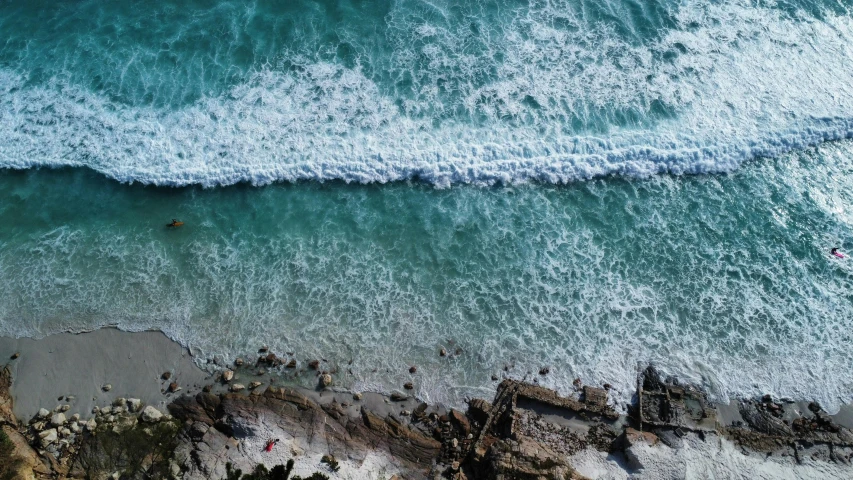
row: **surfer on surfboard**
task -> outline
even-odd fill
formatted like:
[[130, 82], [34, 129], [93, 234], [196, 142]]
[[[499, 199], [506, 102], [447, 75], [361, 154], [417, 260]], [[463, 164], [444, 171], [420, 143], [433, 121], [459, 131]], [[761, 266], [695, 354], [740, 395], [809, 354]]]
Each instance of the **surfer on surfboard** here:
[[839, 252], [837, 247], [831, 249], [831, 254], [836, 257], [839, 258], [845, 258], [844, 254], [843, 254]]
[[184, 222], [179, 221], [176, 219], [172, 219], [172, 222], [166, 225], [168, 227], [173, 227], [171, 228], [183, 226]]

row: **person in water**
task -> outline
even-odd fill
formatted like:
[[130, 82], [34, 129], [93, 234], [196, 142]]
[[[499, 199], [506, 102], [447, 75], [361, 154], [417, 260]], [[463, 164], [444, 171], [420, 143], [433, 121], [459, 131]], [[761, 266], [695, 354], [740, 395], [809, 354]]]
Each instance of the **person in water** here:
[[844, 254], [843, 254], [839, 252], [837, 247], [831, 249], [831, 254], [836, 257], [839, 258], [845, 258]]
[[178, 220], [173, 218], [171, 223], [166, 226], [173, 227], [181, 226], [183, 223], [184, 222], [179, 222]]

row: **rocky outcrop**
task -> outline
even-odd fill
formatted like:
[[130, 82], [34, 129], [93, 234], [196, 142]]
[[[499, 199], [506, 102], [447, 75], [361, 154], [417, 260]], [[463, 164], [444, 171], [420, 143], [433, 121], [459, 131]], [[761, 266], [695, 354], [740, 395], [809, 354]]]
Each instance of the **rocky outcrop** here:
[[[510, 380], [501, 381], [493, 400], [469, 399], [467, 411], [430, 406], [400, 392], [384, 399], [373, 394], [351, 394], [324, 387], [311, 390], [273, 386], [274, 380], [252, 381], [247, 389], [237, 383], [219, 384], [215, 393], [207, 391], [175, 398], [164, 413], [135, 399], [118, 398], [110, 405], [92, 409], [97, 418], [86, 421], [78, 413], [67, 417], [60, 408], [42, 411], [23, 426], [11, 414], [8, 369], [0, 377], [0, 414], [5, 422], [3, 429], [15, 445], [16, 456], [25, 460], [20, 479], [43, 475], [58, 478], [81, 478], [73, 463], [85, 439], [99, 438], [103, 432], [123, 432], [129, 429], [151, 431], [168, 426], [178, 433], [174, 461], [169, 467], [173, 479], [225, 479], [228, 465], [249, 473], [261, 461], [269, 467], [294, 459], [333, 471], [339, 465], [365, 465], [380, 459], [403, 479], [495, 480], [500, 479], [584, 479], [572, 463], [577, 455], [600, 454], [636, 470], [650, 467], [659, 455], [671, 455], [685, 444], [734, 442], [746, 451], [785, 457], [790, 464], [822, 462], [849, 465], [853, 456], [853, 432], [837, 423], [816, 404], [777, 402], [768, 396], [758, 400], [742, 400], [727, 410], [711, 404], [702, 390], [662, 375], [651, 366], [638, 375], [636, 401], [626, 417], [613, 410], [607, 389], [577, 383], [575, 392], [566, 397], [541, 386]], [[319, 369], [311, 373], [322, 383], [325, 372]], [[280, 439], [270, 453], [266, 448], [270, 439]]]
[[[181, 397], [170, 405], [169, 410], [174, 417], [189, 425], [187, 455], [191, 462], [185, 468], [194, 473], [190, 478], [200, 478], [218, 475], [223, 458], [238, 468], [248, 471], [252, 469], [251, 460], [232, 447], [232, 441], [236, 442], [256, 436], [258, 431], [274, 428], [293, 437], [291, 443], [303, 451], [324, 451], [338, 459], [363, 461], [368, 453], [383, 453], [395, 460], [400, 468], [406, 472], [405, 478], [425, 478], [440, 450], [440, 443], [408, 422], [393, 415], [381, 416], [364, 408], [356, 409], [334, 401], [322, 404], [295, 389], [270, 386], [260, 394], [250, 395], [231, 393], [218, 396], [207, 394]], [[259, 418], [263, 418], [263, 425], [259, 424]]]

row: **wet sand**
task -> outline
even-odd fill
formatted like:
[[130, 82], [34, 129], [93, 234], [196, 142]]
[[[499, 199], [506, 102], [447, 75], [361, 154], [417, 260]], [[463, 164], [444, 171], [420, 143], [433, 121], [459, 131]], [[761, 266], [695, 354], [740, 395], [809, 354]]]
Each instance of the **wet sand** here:
[[[125, 332], [110, 327], [90, 332], [77, 334], [66, 333], [53, 335], [40, 339], [0, 337], [0, 357], [11, 369], [13, 377], [12, 391], [15, 415], [21, 420], [29, 420], [42, 408], [51, 409], [64, 404], [70, 405], [69, 414], [78, 413], [84, 418], [90, 418], [92, 407], [108, 405], [117, 397], [136, 398], [163, 411], [174, 396], [201, 389], [211, 376], [195, 364], [188, 350], [158, 331], [138, 332]], [[173, 380], [183, 389], [175, 394], [165, 393], [166, 388]], [[167, 370], [173, 374], [169, 382], [160, 378]], [[105, 384], [111, 384], [110, 392], [102, 390]], [[16, 359], [10, 359], [17, 351], [21, 355]]]

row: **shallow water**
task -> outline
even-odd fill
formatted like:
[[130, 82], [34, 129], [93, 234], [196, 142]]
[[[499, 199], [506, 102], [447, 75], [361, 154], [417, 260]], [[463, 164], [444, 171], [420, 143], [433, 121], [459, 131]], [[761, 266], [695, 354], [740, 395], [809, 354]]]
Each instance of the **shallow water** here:
[[[828, 257], [829, 245], [851, 248], [851, 145], [843, 143], [773, 160], [760, 160], [731, 175], [594, 180], [565, 186], [465, 187], [438, 189], [422, 184], [358, 185], [310, 183], [176, 189], [121, 185], [86, 170], [7, 171], [0, 176], [0, 276], [0, 334], [39, 335], [115, 323], [127, 330], [158, 328], [193, 348], [201, 357], [248, 354], [264, 343], [279, 352], [296, 351], [298, 358], [322, 357], [354, 374], [340, 379], [353, 387], [389, 390], [407, 381], [409, 364], [419, 365], [418, 393], [429, 400], [455, 402], [470, 394], [488, 395], [492, 375], [514, 364], [508, 374], [519, 377], [550, 364], [545, 384], [566, 390], [577, 375], [591, 382], [609, 382], [630, 393], [637, 365], [653, 360], [677, 373], [706, 382], [717, 394], [775, 392], [781, 395], [816, 397], [833, 406], [851, 393], [846, 370], [851, 342], [853, 267]], [[447, 360], [437, 357], [441, 347], [462, 353]], [[173, 216], [187, 223], [178, 230], [164, 227]]]
[[[340, 366], [342, 384], [385, 391], [407, 382], [409, 365], [418, 364], [417, 393], [426, 400], [458, 403], [465, 395], [491, 395], [493, 373], [531, 379], [546, 364], [553, 372], [539, 381], [565, 391], [575, 377], [614, 384], [621, 402], [632, 389], [637, 366], [652, 361], [678, 374], [705, 383], [718, 395], [766, 393], [818, 399], [830, 408], [851, 400], [851, 266], [827, 256], [832, 245], [853, 250], [850, 240], [853, 132], [853, 19], [844, 2], [576, 1], [299, 1], [276, 5], [250, 1], [144, 2], [7, 2], [0, 4], [0, 252], [0, 334], [36, 336], [113, 324], [129, 330], [159, 328], [203, 357], [248, 354], [262, 344], [303, 358], [322, 357]], [[164, 227], [175, 216], [187, 224], [176, 231]], [[460, 354], [441, 360], [436, 352], [443, 347]]]

